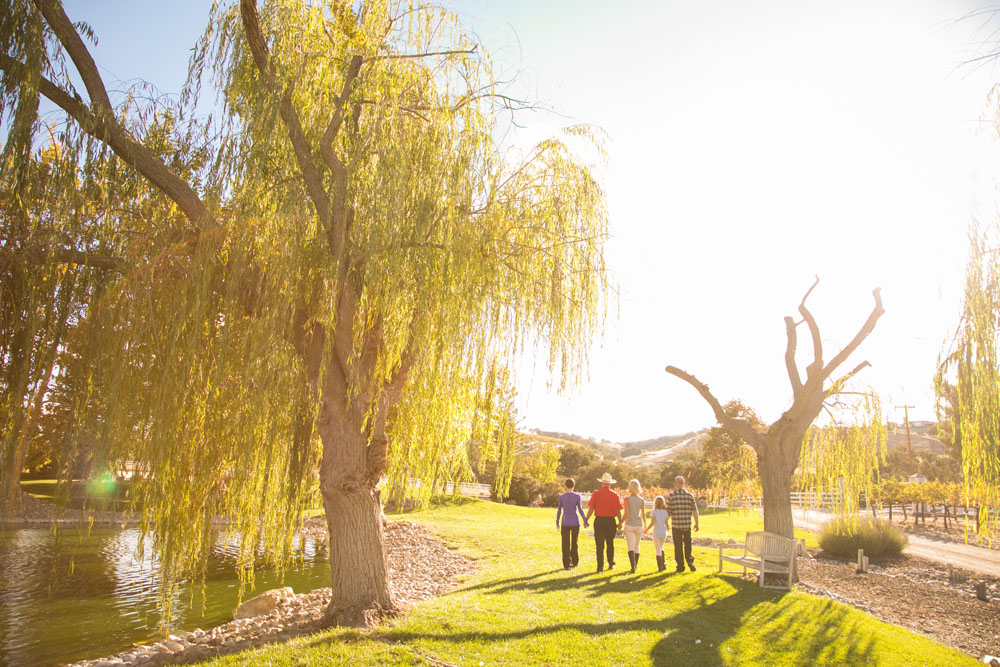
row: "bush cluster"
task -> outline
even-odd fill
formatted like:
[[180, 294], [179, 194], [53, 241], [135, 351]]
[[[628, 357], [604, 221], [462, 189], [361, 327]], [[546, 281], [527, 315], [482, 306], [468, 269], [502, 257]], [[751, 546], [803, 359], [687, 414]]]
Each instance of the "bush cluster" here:
[[823, 550], [830, 554], [852, 558], [857, 556], [858, 549], [863, 549], [866, 556], [875, 558], [900, 554], [908, 542], [907, 536], [889, 522], [876, 520], [846, 518], [848, 519], [835, 519], [825, 524], [818, 537], [818, 543]]

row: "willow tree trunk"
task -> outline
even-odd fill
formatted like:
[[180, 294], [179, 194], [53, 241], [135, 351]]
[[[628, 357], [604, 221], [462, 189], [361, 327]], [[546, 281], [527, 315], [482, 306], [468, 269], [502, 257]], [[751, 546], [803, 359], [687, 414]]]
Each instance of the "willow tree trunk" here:
[[339, 626], [369, 627], [396, 611], [389, 586], [378, 476], [366, 464], [369, 441], [362, 428], [363, 421], [347, 408], [343, 393], [329, 390], [323, 397], [318, 429], [323, 453], [320, 469], [320, 489], [328, 525], [332, 599], [326, 613], [326, 622]]

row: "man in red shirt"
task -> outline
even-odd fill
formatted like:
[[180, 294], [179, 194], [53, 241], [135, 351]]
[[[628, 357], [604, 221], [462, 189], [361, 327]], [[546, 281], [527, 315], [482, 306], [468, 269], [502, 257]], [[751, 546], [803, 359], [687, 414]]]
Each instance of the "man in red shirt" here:
[[608, 566], [609, 571], [614, 569], [614, 539], [618, 528], [623, 518], [622, 514], [623, 506], [620, 496], [610, 488], [616, 482], [609, 473], [605, 473], [599, 480], [602, 484], [602, 488], [592, 494], [588, 504], [589, 509], [585, 522], [589, 520], [592, 515], [597, 514], [594, 523], [594, 531], [597, 553], [597, 573], [604, 572], [604, 552], [606, 547]]

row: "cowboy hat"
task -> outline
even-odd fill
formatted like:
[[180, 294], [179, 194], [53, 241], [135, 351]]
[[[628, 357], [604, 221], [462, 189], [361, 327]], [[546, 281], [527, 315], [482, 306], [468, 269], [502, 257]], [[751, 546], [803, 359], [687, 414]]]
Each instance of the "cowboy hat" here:
[[598, 482], [612, 484], [617, 482], [612, 478], [611, 474], [606, 472], [602, 476], [602, 477], [598, 479]]

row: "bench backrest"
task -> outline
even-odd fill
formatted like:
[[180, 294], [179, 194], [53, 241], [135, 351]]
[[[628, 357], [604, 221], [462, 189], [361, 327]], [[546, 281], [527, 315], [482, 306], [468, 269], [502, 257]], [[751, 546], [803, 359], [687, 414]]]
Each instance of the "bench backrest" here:
[[748, 532], [746, 536], [746, 550], [758, 557], [763, 556], [781, 558], [793, 558], [796, 554], [796, 545], [795, 541], [776, 534], [764, 531]]

